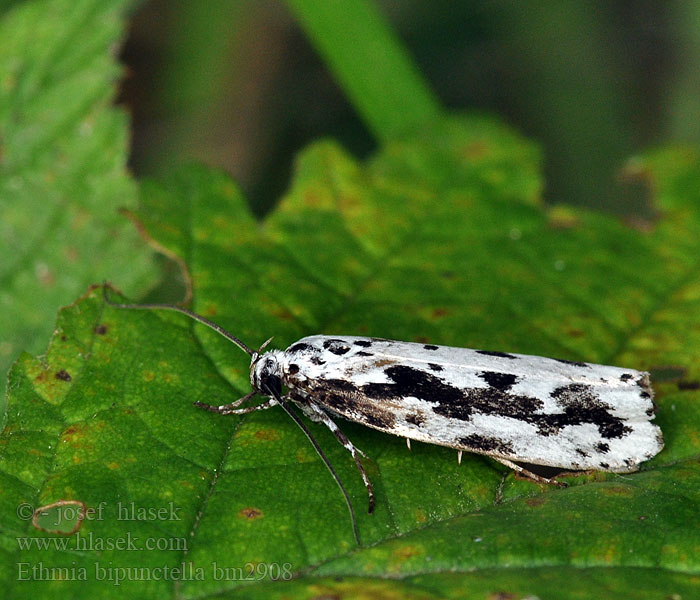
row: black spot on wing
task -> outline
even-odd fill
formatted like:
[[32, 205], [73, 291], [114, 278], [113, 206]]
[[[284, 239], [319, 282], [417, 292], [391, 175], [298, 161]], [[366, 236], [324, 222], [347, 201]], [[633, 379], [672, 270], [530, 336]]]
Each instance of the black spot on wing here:
[[516, 375], [509, 373], [504, 373], [485, 371], [477, 375], [481, 378], [491, 387], [504, 392], [508, 390], [518, 381], [518, 377]]
[[399, 398], [412, 396], [424, 400], [436, 402], [455, 402], [464, 396], [461, 390], [443, 382], [435, 376], [416, 368], [404, 365], [396, 365], [387, 368], [383, 371], [393, 383], [371, 383], [365, 384], [360, 388], [362, 392], [371, 398]]
[[480, 350], [476, 350], [477, 353], [488, 356], [503, 358], [513, 359], [517, 359], [517, 357], [507, 353], [495, 351]]
[[344, 395], [338, 394], [331, 392], [318, 392], [313, 395], [314, 400], [341, 413], [354, 405], [352, 400], [348, 401]]
[[579, 455], [585, 458], [589, 457], [589, 453], [579, 448], [577, 448], [576, 451]]
[[299, 366], [296, 364], [290, 364], [288, 368], [288, 373], [292, 375], [293, 375], [299, 372]]
[[318, 349], [310, 344], [302, 342], [295, 344], [288, 348], [287, 352], [290, 353], [316, 352], [318, 352]]
[[405, 420], [408, 423], [417, 426], [421, 426], [425, 421], [425, 417], [419, 413], [411, 414], [406, 415]]
[[374, 410], [370, 410], [364, 409], [363, 413], [366, 423], [377, 428], [384, 430], [389, 430], [395, 427], [396, 416], [389, 411], [376, 409]]
[[342, 340], [338, 339], [330, 339], [323, 342], [323, 347], [330, 352], [337, 355], [344, 355], [350, 350], [350, 346]]
[[462, 390], [443, 381], [434, 375], [406, 365], [398, 365], [387, 368], [384, 372], [393, 383], [371, 383], [361, 386], [360, 391], [372, 398], [381, 399], [412, 397], [436, 403], [432, 410], [439, 415], [468, 421], [473, 412], [484, 414], [493, 414], [523, 419], [542, 407], [543, 403], [538, 399], [520, 395], [507, 394], [496, 389], [492, 388]]
[[370, 347], [372, 346], [372, 342], [368, 340], [358, 340], [354, 342], [354, 345], [362, 347]]
[[369, 352], [363, 351], [359, 351], [354, 355], [359, 356], [365, 357], [369, 357], [373, 356], [373, 354]]
[[433, 351], [438, 350], [438, 346], [429, 344], [427, 344], [422, 347], [426, 350], [428, 350]]
[[609, 444], [602, 442], [600, 442], [596, 444], [595, 448], [598, 452], [602, 453], [606, 453], [609, 452]]
[[561, 363], [573, 366], [580, 367], [585, 367], [590, 368], [590, 365], [584, 362], [568, 360], [566, 359], [560, 359], [556, 358], [552, 360], [554, 360]]
[[635, 382], [637, 386], [641, 389], [640, 397], [646, 399], [650, 399], [652, 396], [651, 389], [651, 385], [648, 374], [644, 373]]
[[502, 440], [498, 438], [476, 434], [472, 434], [466, 437], [459, 438], [457, 442], [468, 447], [468, 448], [486, 453], [490, 453], [509, 456], [515, 454], [513, 447], [511, 442]]
[[360, 395], [362, 392], [361, 388], [349, 381], [344, 379], [325, 379], [319, 381], [319, 385], [323, 388], [327, 388], [350, 395]]
[[[563, 412], [542, 413], [543, 401], [539, 398], [500, 390], [493, 387], [462, 389], [447, 383], [431, 373], [405, 365], [393, 365], [385, 369], [384, 373], [390, 381], [385, 383], [369, 383], [357, 385], [347, 380], [335, 379], [319, 382], [326, 389], [340, 392], [358, 406], [361, 413], [367, 413], [376, 403], [378, 411], [384, 401], [412, 397], [434, 403], [433, 412], [447, 418], [469, 421], [473, 414], [492, 415], [510, 418], [537, 426], [539, 436], [548, 436], [556, 434], [564, 427], [585, 424], [594, 424], [604, 438], [621, 438], [632, 430], [619, 418], [609, 412], [610, 407], [599, 400], [590, 387], [582, 384], [572, 384], [555, 389], [551, 394]], [[391, 416], [393, 408], [385, 409]]]
[[377, 403], [368, 402], [356, 386], [347, 381], [338, 379], [323, 380], [323, 388], [314, 391], [314, 399], [318, 402], [329, 407], [342, 415], [352, 414], [358, 416], [360, 422], [384, 430], [390, 430], [394, 428], [396, 421], [396, 416], [392, 409]]
[[548, 428], [555, 432], [565, 425], [579, 425], [585, 423], [592, 423], [596, 425], [601, 435], [605, 438], [620, 438], [631, 431], [630, 427], [624, 425], [623, 420], [610, 412], [610, 406], [602, 402], [591, 386], [576, 383], [556, 388], [550, 395], [564, 411], [562, 415], [547, 415], [553, 418], [544, 421], [540, 426], [540, 433], [544, 433]]
[[609, 467], [609, 463], [604, 462], [600, 462], [602, 463], [599, 463], [599, 467], [603, 469], [608, 469]]
[[429, 363], [428, 366], [432, 371], [437, 372], [443, 371], [443, 367], [441, 365], [433, 363]]
[[322, 365], [326, 363], [327, 362], [323, 360], [319, 357], [317, 356], [313, 356], [310, 358], [310, 362], [316, 365]]
[[627, 373], [620, 375], [620, 379], [622, 382], [626, 382], [633, 378], [633, 375], [628, 373]]

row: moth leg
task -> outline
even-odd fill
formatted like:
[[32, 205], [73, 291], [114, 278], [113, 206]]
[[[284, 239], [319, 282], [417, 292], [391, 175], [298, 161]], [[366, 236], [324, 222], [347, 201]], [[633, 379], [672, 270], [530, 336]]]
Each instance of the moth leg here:
[[406, 438], [406, 442], [408, 450], [410, 451], [411, 449], [411, 442], [410, 438]]
[[326, 425], [333, 433], [338, 441], [350, 452], [361, 475], [369, 496], [369, 507], [368, 511], [370, 514], [374, 511], [375, 497], [373, 487], [361, 462], [359, 455], [367, 456], [357, 448], [351, 442], [323, 409], [312, 402], [308, 402], [307, 406], [311, 408], [316, 416], [312, 419]]
[[539, 483], [544, 483], [561, 487], [568, 487], [566, 483], [560, 482], [552, 478], [552, 479], [547, 478], [537, 475], [515, 463], [508, 460], [491, 456], [492, 459], [510, 468], [525, 477]]
[[256, 392], [250, 392], [250, 393], [239, 399], [231, 403], [223, 405], [211, 405], [198, 401], [193, 403], [194, 405], [205, 410], [225, 415], [234, 414], [245, 414], [259, 410], [263, 410], [277, 405], [279, 403], [276, 400], [271, 398], [260, 404], [254, 406], [243, 408], [237, 408], [243, 403], [256, 395]]

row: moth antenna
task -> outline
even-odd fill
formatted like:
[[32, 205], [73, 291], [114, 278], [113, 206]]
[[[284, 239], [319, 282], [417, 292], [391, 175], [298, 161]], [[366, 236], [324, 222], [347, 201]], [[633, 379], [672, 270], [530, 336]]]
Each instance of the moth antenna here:
[[288, 402], [281, 397], [278, 393], [265, 384], [265, 390], [261, 390], [263, 394], [267, 394], [273, 397], [304, 433], [330, 472], [341, 491], [345, 499], [349, 512], [351, 520], [354, 538], [358, 546], [361, 546], [354, 509], [348, 494], [341, 480], [329, 460], [323, 452], [319, 445], [299, 416], [291, 409]]
[[275, 337], [271, 337], [265, 341], [259, 348], [257, 351], [257, 354], [260, 354], [262, 351], [264, 349], [271, 343], [274, 338]]
[[103, 283], [103, 294], [105, 302], [110, 306], [117, 308], [128, 309], [157, 309], [170, 310], [184, 314], [212, 329], [233, 343], [252, 357], [257, 354], [239, 339], [214, 322], [187, 309], [175, 305], [165, 304], [124, 304], [111, 302], [107, 295], [107, 283]]

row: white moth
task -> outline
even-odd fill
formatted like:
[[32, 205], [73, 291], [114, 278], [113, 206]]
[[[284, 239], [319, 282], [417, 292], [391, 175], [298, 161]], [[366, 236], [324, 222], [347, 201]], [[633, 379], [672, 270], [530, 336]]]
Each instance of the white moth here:
[[[343, 484], [301, 420], [291, 409], [289, 400], [313, 421], [324, 423], [353, 457], [367, 488], [372, 512], [374, 501], [372, 486], [361, 463], [360, 452], [339, 429], [332, 418], [338, 416], [397, 436], [458, 449], [460, 460], [462, 451], [484, 454], [537, 481], [554, 482], [526, 470], [516, 462], [575, 470], [598, 470], [622, 473], [632, 472], [664, 447], [660, 428], [651, 422], [655, 413], [648, 373], [629, 369], [534, 356], [396, 341], [368, 337], [315, 335], [303, 338], [285, 350], [255, 351], [211, 321], [179, 307], [167, 305], [115, 305], [106, 298], [108, 304], [123, 308], [161, 308], [179, 311], [216, 330], [251, 355], [250, 376], [252, 392], [232, 403], [216, 406], [195, 403], [202, 408], [222, 414], [244, 414], [281, 405], [307, 435], [343, 491], [351, 513], [355, 536], [358, 540], [353, 510]], [[253, 406], [240, 407], [259, 393], [269, 399]]]

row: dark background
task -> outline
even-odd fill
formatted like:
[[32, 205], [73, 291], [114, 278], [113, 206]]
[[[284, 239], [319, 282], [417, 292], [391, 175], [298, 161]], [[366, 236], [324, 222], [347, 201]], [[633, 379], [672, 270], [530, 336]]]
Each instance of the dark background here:
[[[505, 0], [478, 3], [446, 0], [386, 2], [376, 3], [405, 45], [445, 107], [458, 111], [474, 109], [496, 113], [542, 146], [545, 155], [546, 201], [585, 205], [617, 213], [645, 213], [643, 196], [623, 192], [616, 175], [627, 157], [659, 144], [699, 141], [700, 123], [697, 114], [700, 53], [700, 3], [689, 1], [658, 1]], [[176, 164], [193, 160], [224, 168], [239, 182], [257, 215], [265, 214], [287, 187], [295, 154], [312, 140], [331, 135], [357, 156], [367, 156], [376, 144], [281, 0], [150, 0], [134, 14], [122, 58], [128, 67], [119, 98], [133, 114], [133, 146], [130, 167], [139, 176], [161, 173]]]

